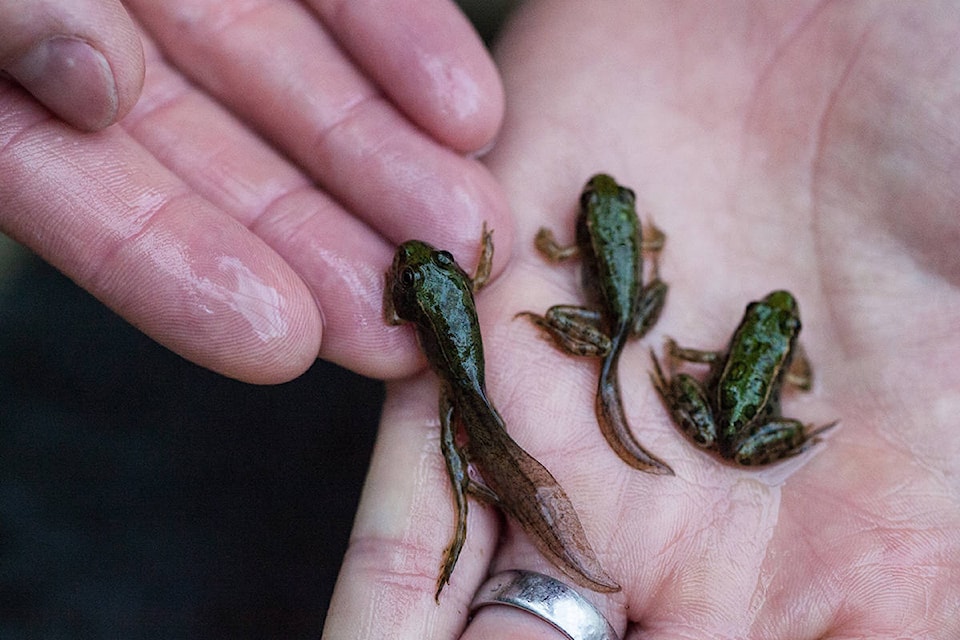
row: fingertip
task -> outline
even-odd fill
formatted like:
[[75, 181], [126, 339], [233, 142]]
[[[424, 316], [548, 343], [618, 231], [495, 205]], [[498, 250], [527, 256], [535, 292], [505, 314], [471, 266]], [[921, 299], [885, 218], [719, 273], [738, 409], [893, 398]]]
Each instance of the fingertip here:
[[0, 59], [8, 55], [4, 70], [41, 103], [62, 120], [81, 130], [96, 131], [106, 127], [123, 117], [134, 105], [142, 88], [144, 69], [142, 45], [132, 22], [121, 6], [110, 2], [98, 4], [87, 11], [71, 6], [43, 11], [43, 3], [25, 8], [25, 14], [14, 18], [0, 11], [0, 33], [10, 35], [0, 47]]
[[105, 289], [119, 299], [112, 304], [115, 310], [159, 342], [189, 360], [227, 377], [251, 384], [265, 385], [285, 383], [303, 374], [317, 359], [323, 332], [320, 312], [306, 286], [284, 265], [270, 265], [251, 258], [247, 260], [224, 256], [210, 257], [203, 273], [174, 282], [166, 280], [150, 282], [145, 286], [122, 291], [149, 276], [136, 267], [126, 268], [127, 275]]
[[87, 42], [71, 37], [56, 36], [36, 43], [7, 67], [8, 72], [29, 92], [40, 102], [60, 118], [79, 129], [92, 131], [102, 129], [116, 120], [119, 110], [118, 90], [111, 69], [105, 57]]
[[[295, 299], [290, 301], [289, 308], [278, 310], [286, 316], [286, 331], [281, 335], [266, 337], [256, 330], [250, 335], [250, 324], [246, 317], [243, 321], [250, 338], [247, 346], [241, 346], [238, 352], [243, 358], [234, 367], [230, 354], [224, 353], [224, 368], [221, 372], [230, 377], [254, 384], [281, 384], [291, 381], [306, 372], [317, 361], [321, 343], [322, 329], [320, 317], [315, 306], [307, 296], [307, 300]], [[243, 314], [249, 316], [249, 312], [258, 313], [256, 309]]]
[[489, 52], [471, 24], [454, 3], [447, 0], [405, 0], [395, 4], [389, 13], [384, 13], [380, 2], [322, 2], [320, 10], [331, 29], [340, 36], [341, 42], [377, 82], [406, 116], [442, 144], [461, 153], [474, 153], [489, 147], [500, 127], [504, 114], [504, 92], [498, 71]]
[[457, 151], [476, 155], [490, 148], [502, 122], [505, 108], [504, 92], [500, 77], [491, 57], [471, 25], [461, 13], [448, 15], [445, 23], [429, 30], [434, 34], [447, 34], [443, 39], [424, 39], [416, 50], [418, 56], [411, 82], [396, 87], [401, 102], [407, 105], [407, 110], [440, 141]]
[[[499, 130], [504, 114], [504, 92], [499, 76], [489, 56], [481, 54], [463, 58], [451, 58], [439, 52], [424, 55], [422, 70], [423, 78], [418, 82], [423, 90], [419, 98], [427, 102], [422, 108], [423, 112], [433, 116], [428, 123], [436, 137], [455, 150], [479, 156], [493, 145], [494, 138]], [[415, 104], [418, 96], [410, 96], [409, 101]]]
[[[212, 362], [215, 370], [227, 376], [254, 384], [281, 384], [297, 378], [313, 365], [318, 356], [323, 336], [321, 313], [305, 284], [283, 265], [273, 274], [268, 271], [255, 273], [246, 266], [237, 264], [220, 267], [224, 278], [219, 292], [211, 297], [223, 306], [222, 325], [207, 327], [208, 335], [214, 339], [199, 345], [208, 351], [197, 360]], [[215, 337], [223, 337], [223, 342], [218, 344]]]

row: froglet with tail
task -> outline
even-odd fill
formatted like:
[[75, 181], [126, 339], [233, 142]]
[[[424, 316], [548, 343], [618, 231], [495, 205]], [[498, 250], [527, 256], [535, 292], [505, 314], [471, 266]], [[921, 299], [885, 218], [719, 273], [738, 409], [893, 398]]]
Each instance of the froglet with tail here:
[[589, 308], [571, 305], [554, 305], [542, 316], [525, 311], [517, 315], [527, 317], [549, 334], [560, 349], [570, 354], [602, 358], [595, 406], [599, 426], [607, 442], [620, 458], [634, 468], [650, 473], [673, 475], [672, 469], [641, 446], [630, 429], [623, 408], [618, 377], [618, 367], [621, 354], [628, 339], [641, 337], [656, 323], [665, 302], [668, 286], [658, 277], [655, 261], [653, 278], [647, 284], [643, 284], [643, 251], [657, 252], [663, 247], [664, 235], [654, 227], [649, 240], [644, 243], [641, 225], [635, 209], [635, 193], [607, 175], [599, 174], [591, 178], [582, 192], [576, 226], [576, 244], [568, 247], [558, 246], [550, 229], [541, 228], [536, 239], [537, 249], [550, 260], [561, 261], [579, 255], [582, 261], [583, 289], [596, 300], [597, 306]]
[[[492, 236], [484, 227], [480, 261], [473, 279], [460, 268], [450, 253], [413, 239], [398, 246], [392, 265], [386, 276], [385, 313], [388, 323], [412, 322], [428, 362], [440, 381], [441, 448], [452, 487], [456, 511], [455, 532], [442, 562], [435, 595], [437, 602], [444, 586], [448, 583], [466, 537], [468, 495], [498, 506], [525, 531], [543, 555], [579, 585], [601, 592], [619, 591], [619, 585], [605, 572], [589, 542], [572, 503], [550, 472], [518, 445], [506, 432], [504, 421], [488, 397], [485, 385], [484, 354], [473, 295], [487, 280], [493, 252]], [[482, 477], [482, 484], [468, 476], [468, 464], [473, 464]], [[466, 439], [461, 446], [457, 426], [461, 425]]]

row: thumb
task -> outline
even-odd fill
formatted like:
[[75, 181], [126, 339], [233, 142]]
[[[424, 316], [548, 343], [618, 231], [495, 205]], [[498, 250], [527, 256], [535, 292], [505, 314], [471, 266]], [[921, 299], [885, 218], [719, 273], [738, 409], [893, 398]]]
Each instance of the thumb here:
[[115, 122], [129, 111], [139, 95], [143, 80], [144, 66], [142, 46], [133, 22], [118, 0], [21, 0], [17, 2], [0, 2], [0, 69], [17, 82], [56, 115], [77, 128], [88, 130], [99, 130]]

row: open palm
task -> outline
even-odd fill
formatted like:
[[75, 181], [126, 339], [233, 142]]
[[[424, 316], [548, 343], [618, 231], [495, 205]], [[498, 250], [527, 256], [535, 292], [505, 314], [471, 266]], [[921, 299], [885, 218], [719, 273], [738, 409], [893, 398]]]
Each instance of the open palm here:
[[[960, 631], [960, 323], [960, 168], [960, 61], [956, 47], [960, 15], [950, 4], [848, 3], [761, 4], [735, 10], [728, 3], [597, 3], [586, 13], [577, 2], [533, 2], [516, 17], [498, 50], [509, 100], [505, 130], [488, 163], [505, 186], [518, 219], [513, 259], [505, 274], [479, 296], [491, 395], [516, 439], [547, 466], [567, 489], [604, 564], [624, 590], [611, 596], [587, 593], [626, 637], [834, 638], [955, 637]], [[468, 603], [485, 572], [519, 567], [551, 572], [510, 524], [498, 540], [496, 513], [486, 508], [473, 508], [467, 547], [438, 608], [430, 598], [437, 567], [453, 518], [437, 445], [434, 381], [424, 376], [391, 387], [383, 429], [327, 629], [329, 637], [457, 637], [465, 623]], [[597, 365], [561, 354], [514, 313], [583, 299], [576, 270], [544, 263], [531, 244], [537, 228], [545, 224], [571, 240], [576, 202], [584, 180], [601, 170], [637, 190], [639, 209], [668, 234], [659, 270], [672, 287], [664, 316], [642, 344], [628, 345], [620, 366], [627, 415], [642, 444], [674, 467], [675, 478], [637, 473], [620, 462], [601, 439], [593, 412]], [[748, 302], [778, 288], [790, 289], [800, 301], [804, 344], [816, 377], [810, 394], [785, 393], [784, 414], [812, 424], [841, 421], [820, 444], [798, 457], [761, 470], [738, 469], [696, 449], [671, 425], [650, 384], [647, 346], [659, 351], [666, 335], [687, 346], [716, 350], [724, 346]], [[466, 630], [464, 637], [558, 637], [537, 620], [501, 607], [486, 607]], [[457, 255], [469, 269], [475, 255]]]

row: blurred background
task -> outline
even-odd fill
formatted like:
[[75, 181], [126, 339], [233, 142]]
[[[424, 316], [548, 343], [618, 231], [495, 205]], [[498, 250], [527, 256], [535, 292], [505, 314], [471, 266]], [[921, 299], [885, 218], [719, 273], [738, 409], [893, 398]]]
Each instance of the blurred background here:
[[[0, 638], [318, 638], [347, 540], [374, 438], [383, 397], [383, 385], [322, 361], [288, 384], [267, 387], [242, 384], [199, 368], [156, 344], [23, 248], [0, 234]], [[460, 4], [489, 43], [515, 0], [462, 0]]]

